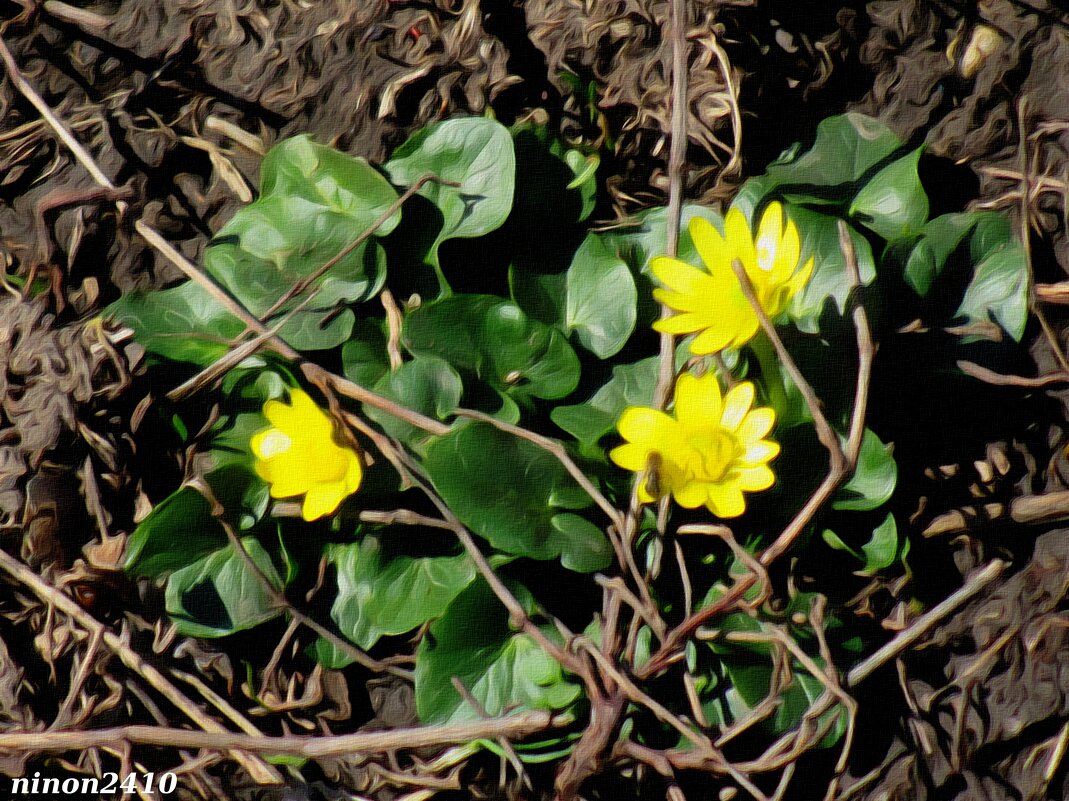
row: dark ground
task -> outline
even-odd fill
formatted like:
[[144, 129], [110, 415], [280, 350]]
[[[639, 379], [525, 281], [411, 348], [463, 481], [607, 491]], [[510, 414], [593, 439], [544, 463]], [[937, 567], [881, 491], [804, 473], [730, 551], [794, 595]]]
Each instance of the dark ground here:
[[[8, 81], [0, 82], [0, 263], [10, 275], [40, 275], [52, 289], [40, 300], [0, 295], [0, 515], [5, 545], [105, 620], [132, 612], [152, 622], [158, 615], [115, 575], [104, 537], [131, 530], [140, 509], [160, 499], [181, 476], [141, 472], [152, 434], [137, 428], [134, 411], [148, 390], [137, 377], [138, 349], [127, 342], [112, 348], [93, 314], [124, 291], [170, 284], [180, 276], [129, 228], [141, 214], [192, 259], [256, 186], [260, 154], [279, 138], [302, 132], [375, 161], [428, 120], [489, 108], [506, 124], [531, 114], [573, 137], [616, 144], [605, 166], [612, 198], [600, 211], [604, 219], [664, 201], [669, 53], [661, 34], [666, 0], [381, 2], [243, 3], [236, 0], [114, 0], [88, 7], [0, 1], [4, 36], [24, 74], [127, 192], [128, 212], [121, 218]], [[715, 204], [828, 114], [856, 109], [880, 118], [932, 156], [933, 214], [972, 204], [1020, 213], [1021, 135], [1027, 137], [1036, 280], [1054, 284], [1069, 270], [1069, 13], [1043, 0], [970, 3], [891, 0], [849, 3], [755, 1], [692, 3], [688, 197]], [[912, 558], [940, 575], [926, 590], [934, 603], [958, 586], [966, 570], [995, 554], [1011, 558], [1014, 572], [875, 679], [861, 693], [860, 741], [843, 797], [859, 799], [1052, 799], [1066, 797], [1069, 777], [1061, 760], [1069, 734], [1069, 628], [1063, 611], [1069, 582], [1069, 541], [1063, 528], [979, 523], [956, 535], [927, 540]], [[899, 456], [903, 505], [918, 509], [917, 530], [955, 507], [1063, 489], [1064, 393], [1027, 390], [1002, 393], [962, 431], [951, 425], [960, 396], [938, 400], [949, 412], [935, 425], [926, 399], [902, 399], [889, 386], [875, 396], [873, 415], [933, 426], [929, 451]], [[0, 729], [52, 721], [70, 683], [71, 644], [39, 608], [9, 587], [4, 594], [0, 646]], [[370, 698], [353, 688], [326, 696], [313, 715], [396, 720], [406, 706], [380, 687]], [[159, 650], [222, 684], [232, 684], [236, 665], [201, 642], [185, 641]], [[122, 718], [121, 690], [103, 677], [93, 725]], [[883, 345], [881, 357], [910, 364], [925, 344], [907, 337]], [[340, 765], [324, 776], [375, 793], [363, 771]], [[884, 627], [905, 625], [893, 591], [881, 588]], [[741, 138], [723, 97], [729, 83], [740, 90]], [[1048, 347], [1036, 330], [1032, 350], [1039, 373], [1049, 368]], [[992, 42], [983, 58], [965, 59], [978, 34]], [[0, 765], [19, 776], [22, 764]]]

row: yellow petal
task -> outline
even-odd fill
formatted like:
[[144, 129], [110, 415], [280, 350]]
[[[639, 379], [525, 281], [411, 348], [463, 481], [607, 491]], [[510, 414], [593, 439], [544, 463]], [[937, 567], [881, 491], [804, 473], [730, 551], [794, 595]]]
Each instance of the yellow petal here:
[[747, 446], [740, 460], [744, 464], [752, 466], [756, 466], [769, 461], [779, 454], [780, 450], [779, 444], [768, 440], [759, 440]]
[[641, 503], [650, 503], [658, 499], [650, 493], [647, 486], [648, 480], [641, 483], [638, 488], [637, 494], [638, 498]]
[[730, 265], [732, 254], [730, 247], [721, 234], [711, 222], [703, 218], [694, 217], [687, 228], [696, 250], [708, 269], [712, 272]]
[[673, 489], [673, 496], [678, 504], [683, 507], [689, 509], [693, 509], [705, 504], [708, 493], [707, 491], [708, 485], [698, 482], [692, 481], [680, 487]]
[[630, 443], [626, 443], [611, 450], [609, 456], [612, 461], [624, 469], [636, 472], [646, 469], [649, 460], [650, 448], [646, 446]]
[[260, 459], [269, 459], [289, 451], [293, 444], [292, 438], [278, 428], [270, 428], [259, 432], [252, 437], [250, 441], [251, 451]]
[[[755, 242], [756, 265], [759, 271], [754, 274], [755, 280], [763, 272], [766, 276], [773, 275], [779, 259], [779, 249], [782, 226], [782, 208], [778, 202], [773, 202], [767, 206], [761, 218]], [[792, 263], [790, 270], [794, 267]]]
[[731, 389], [725, 398], [723, 411], [720, 422], [723, 427], [731, 431], [735, 431], [743, 420], [753, 403], [755, 395], [754, 385], [749, 382], [742, 382]]
[[269, 400], [264, 404], [263, 411], [264, 415], [272, 425], [281, 430], [287, 430], [292, 427], [295, 416], [294, 408], [288, 404], [278, 400]]
[[286, 498], [306, 493], [312, 485], [301, 470], [299, 463], [295, 464], [291, 461], [279, 460], [274, 460], [274, 463], [264, 462], [260, 464], [269, 466], [270, 472], [270, 477], [265, 479], [270, 482], [270, 495], [274, 498]]
[[732, 207], [725, 217], [725, 239], [732, 258], [738, 258], [747, 272], [751, 273], [756, 265], [756, 257], [753, 240], [749, 226], [743, 214], [737, 207]]
[[650, 261], [650, 268], [657, 279], [668, 288], [683, 295], [694, 295], [702, 292], [709, 277], [708, 274], [683, 261], [668, 257], [656, 257]]
[[705, 427], [716, 424], [720, 419], [723, 408], [722, 397], [719, 381], [715, 373], [709, 372], [700, 378], [688, 373], [683, 374], [676, 383], [675, 396], [675, 417], [685, 427]]
[[645, 443], [656, 445], [661, 440], [674, 435], [675, 421], [665, 413], [651, 408], [643, 407], [627, 407], [621, 416], [617, 424], [618, 431], [626, 440], [640, 444]]
[[690, 351], [696, 355], [704, 355], [718, 352], [733, 344], [737, 332], [731, 329], [713, 328], [707, 328], [690, 343]]
[[651, 326], [657, 331], [674, 335], [688, 334], [701, 330], [707, 326], [701, 317], [688, 311], [687, 313], [659, 319]]
[[721, 518], [728, 518], [737, 517], [745, 511], [745, 501], [741, 490], [735, 485], [712, 484], [708, 486], [707, 499], [707, 506], [713, 514]]
[[762, 407], [753, 410], [745, 417], [736, 430], [736, 435], [741, 444], [747, 446], [763, 438], [771, 429], [775, 421], [775, 412], [770, 408]]
[[310, 489], [305, 498], [302, 508], [302, 517], [307, 521], [313, 521], [334, 511], [346, 495], [343, 484], [339, 483], [320, 485]]
[[794, 272], [799, 262], [801, 253], [800, 235], [797, 227], [793, 221], [788, 218], [782, 235], [777, 254], [778, 258], [784, 266], [787, 274]]
[[789, 294], [792, 298], [795, 295], [805, 287], [812, 275], [814, 267], [814, 259], [811, 257], [792, 277], [788, 283]]
[[333, 424], [331, 419], [305, 392], [298, 390], [292, 390], [290, 394], [295, 423], [310, 436], [318, 436], [322, 434], [331, 435], [333, 431]]
[[737, 475], [737, 484], [739, 488], [744, 491], [752, 492], [765, 490], [771, 487], [775, 482], [775, 478], [771, 469], [766, 465], [760, 465], [760, 466], [745, 468], [739, 471]]
[[362, 481], [362, 477], [363, 469], [361, 461], [358, 455], [353, 452], [348, 466], [344, 481], [346, 494], [350, 494], [356, 491], [359, 487]]

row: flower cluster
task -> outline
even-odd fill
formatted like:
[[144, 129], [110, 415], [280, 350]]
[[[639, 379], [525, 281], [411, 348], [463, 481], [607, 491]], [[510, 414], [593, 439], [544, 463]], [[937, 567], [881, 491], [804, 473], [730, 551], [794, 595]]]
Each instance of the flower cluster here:
[[272, 426], [252, 436], [250, 446], [256, 458], [256, 473], [269, 484], [271, 497], [282, 498], [303, 495], [302, 516], [308, 522], [334, 512], [345, 497], [357, 490], [361, 482], [363, 470], [360, 455], [351, 448], [336, 441], [333, 421], [308, 395], [299, 390], [290, 390], [290, 404], [272, 399], [264, 405], [263, 412]]
[[[779, 453], [779, 444], [766, 438], [776, 419], [772, 408], [753, 408], [755, 389], [751, 382], [739, 383], [724, 395], [715, 372], [699, 377], [685, 373], [676, 382], [673, 415], [649, 407], [628, 407], [616, 426], [626, 442], [609, 453], [612, 460], [623, 468], [645, 475], [637, 492], [644, 503], [669, 495], [684, 508], [706, 507], [720, 518], [739, 517], [745, 510], [744, 493], [769, 489], [776, 479], [768, 463]], [[801, 243], [797, 226], [787, 218], [781, 205], [773, 202], [764, 211], [754, 237], [741, 211], [732, 208], [725, 218], [723, 236], [709, 221], [695, 217], [688, 230], [706, 269], [699, 269], [677, 259], [662, 256], [651, 261], [651, 269], [664, 288], [655, 289], [655, 298], [677, 314], [660, 319], [653, 328], [670, 334], [696, 334], [689, 347], [697, 356], [747, 344], [759, 330], [759, 316], [744, 293], [735, 266], [736, 260], [748, 279], [757, 303], [770, 319], [780, 316], [813, 274], [813, 258], [800, 265]]]
[[654, 323], [654, 329], [671, 334], [698, 334], [689, 347], [696, 354], [703, 355], [746, 344], [760, 328], [757, 314], [743, 293], [733, 266], [735, 259], [740, 263], [765, 314], [770, 318], [779, 316], [810, 278], [814, 263], [812, 257], [799, 267], [801, 244], [797, 226], [786, 217], [780, 203], [772, 202], [763, 212], [755, 239], [741, 211], [733, 207], [725, 217], [723, 236], [707, 219], [695, 218], [689, 226], [690, 236], [707, 269], [702, 270], [677, 259], [662, 256], [651, 260], [651, 270], [665, 288], [656, 289], [653, 294], [663, 305], [680, 313]]

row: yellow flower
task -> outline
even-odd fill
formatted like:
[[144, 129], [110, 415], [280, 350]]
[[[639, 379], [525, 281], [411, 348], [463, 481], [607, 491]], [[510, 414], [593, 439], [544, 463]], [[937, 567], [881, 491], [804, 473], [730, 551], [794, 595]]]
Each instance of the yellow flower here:
[[623, 468], [637, 472], [645, 469], [652, 460], [656, 467], [653, 487], [648, 478], [639, 488], [640, 499], [645, 503], [670, 493], [678, 504], [686, 508], [696, 508], [703, 505], [720, 518], [738, 517], [746, 510], [743, 493], [765, 490], [773, 485], [775, 478], [767, 463], [779, 453], [779, 444], [762, 438], [769, 433], [775, 420], [774, 410], [767, 408], [751, 409], [755, 394], [753, 383], [740, 383], [723, 396], [715, 373], [708, 373], [701, 378], [686, 373], [679, 378], [675, 391], [674, 417], [659, 410], [643, 407], [628, 407], [618, 421], [618, 430], [627, 442], [610, 451], [610, 458]]
[[345, 497], [357, 490], [362, 480], [362, 467], [360, 455], [349, 447], [337, 444], [332, 419], [306, 394], [299, 390], [290, 390], [290, 404], [275, 400], [266, 402], [262, 411], [273, 426], [253, 435], [250, 444], [256, 459], [255, 469], [258, 475], [270, 484], [270, 495], [275, 498], [305, 495], [301, 516], [308, 521], [315, 520], [334, 511]]
[[801, 248], [798, 228], [785, 215], [780, 203], [774, 202], [768, 205], [761, 218], [755, 240], [741, 211], [733, 207], [725, 217], [723, 237], [707, 219], [693, 218], [688, 230], [707, 270], [702, 270], [676, 259], [661, 256], [652, 260], [650, 268], [665, 288], [654, 290], [654, 297], [679, 314], [659, 320], [653, 325], [656, 330], [676, 335], [699, 333], [689, 347], [696, 354], [716, 353], [728, 347], [741, 347], [758, 331], [759, 319], [745, 296], [732, 266], [734, 259], [738, 259], [750, 281], [760, 305], [771, 320], [782, 313], [795, 294], [802, 289], [811, 276], [814, 263], [812, 257], [799, 267]]

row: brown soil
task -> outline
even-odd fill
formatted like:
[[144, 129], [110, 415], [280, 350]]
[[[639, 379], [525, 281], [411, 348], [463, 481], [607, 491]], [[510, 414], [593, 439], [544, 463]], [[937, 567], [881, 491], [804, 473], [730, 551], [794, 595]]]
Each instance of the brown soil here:
[[[92, 316], [122, 292], [172, 283], [179, 275], [131, 231], [141, 214], [192, 260], [257, 185], [260, 154], [278, 139], [300, 132], [377, 161], [421, 124], [453, 114], [492, 111], [506, 123], [532, 114], [570, 135], [616, 144], [608, 169], [614, 210], [623, 213], [664, 199], [670, 60], [663, 27], [668, 0], [528, 0], [412, 0], [237, 3], [233, 0], [113, 0], [88, 7], [0, 1], [3, 34], [21, 69], [125, 193], [129, 211], [121, 218], [8, 81], [0, 81], [0, 264], [10, 275], [42, 276], [52, 289], [37, 302], [0, 294], [0, 526], [8, 549], [73, 591], [101, 617], [126, 615], [139, 651], [159, 646], [158, 598], [136, 596], [108, 564], [107, 534], [131, 529], [140, 504], [157, 502], [173, 476], [141, 476], [138, 460], [154, 447], [150, 429], [139, 430], [136, 409], [149, 391], [135, 376], [140, 354], [132, 343], [110, 346]], [[853, 109], [877, 116], [936, 156], [942, 192], [933, 197], [933, 214], [975, 204], [1020, 213], [1021, 136], [1026, 139], [1036, 279], [1054, 283], [1068, 271], [1069, 15], [1046, 0], [988, 0], [977, 5], [916, 0], [780, 4], [758, 1], [692, 3], [688, 194], [715, 203], [828, 114]], [[1012, 558], [1014, 574], [954, 616], [860, 693], [862, 742], [845, 784], [849, 797], [872, 799], [1044, 799], [1069, 795], [1064, 754], [1069, 710], [1069, 646], [1062, 608], [1069, 581], [1067, 530], [979, 524], [954, 542], [931, 542], [918, 556], [946, 569], [929, 594], [938, 602], [986, 554]], [[1065, 489], [1062, 395], [1012, 390], [992, 401], [1016, 405], [1011, 413], [993, 407], [988, 428], [906, 460], [905, 506], [926, 505], [917, 526], [950, 509], [984, 500]], [[54, 630], [45, 609], [9, 588], [3, 593], [0, 647], [0, 730], [52, 721], [75, 671], [70, 631]], [[397, 725], [412, 711], [403, 687], [366, 689], [341, 674], [322, 679], [322, 699], [309, 715], [325, 725]], [[233, 692], [242, 668], [206, 644], [184, 639], [156, 648], [161, 660], [199, 673], [221, 692]], [[384, 799], [392, 797], [369, 769], [339, 763], [319, 785], [264, 794], [219, 780], [228, 797], [331, 798], [334, 783]], [[150, 705], [123, 695], [122, 672], [99, 671], [90, 683], [103, 708], [92, 724], [152, 718]], [[1036, 331], [1033, 370], [1051, 368], [1050, 348]], [[890, 622], [898, 597], [882, 587], [874, 606]], [[975, 64], [964, 57], [981, 29], [992, 45]], [[741, 121], [719, 99], [730, 86], [740, 90]], [[990, 487], [976, 461], [1010, 465]], [[885, 348], [906, 362], [912, 345], [904, 341]], [[966, 466], [954, 478], [934, 480], [949, 464]], [[1048, 310], [1058, 331], [1065, 325], [1055, 306]], [[0, 768], [19, 776], [24, 765], [3, 763]]]

